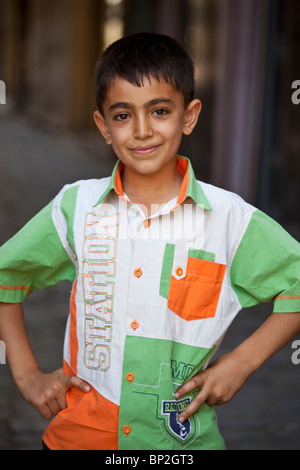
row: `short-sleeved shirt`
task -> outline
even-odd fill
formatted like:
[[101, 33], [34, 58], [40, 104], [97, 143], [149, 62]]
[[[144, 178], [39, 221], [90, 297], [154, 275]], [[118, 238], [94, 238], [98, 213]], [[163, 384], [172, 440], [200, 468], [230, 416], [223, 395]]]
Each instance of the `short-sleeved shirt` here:
[[177, 167], [183, 179], [178, 197], [153, 211], [151, 217], [146, 217], [140, 206], [130, 202], [122, 189], [122, 163], [118, 162], [110, 178], [81, 181], [65, 186], [53, 201], [0, 249], [0, 302], [21, 302], [32, 292], [69, 280], [73, 284], [64, 347], [64, 373], [78, 375], [92, 386], [91, 392], [85, 393], [75, 388], [67, 392], [68, 407], [56, 416], [45, 431], [44, 439], [49, 449], [162, 449], [167, 450], [224, 449], [224, 442], [219, 432], [214, 409], [204, 403], [196, 413], [182, 424], [178, 422], [178, 415], [196, 396], [197, 390], [176, 401], [174, 394], [178, 387], [207, 366], [234, 318], [242, 308], [273, 300], [275, 313], [300, 311], [300, 248], [298, 242], [272, 219], [234, 194], [196, 180], [189, 159], [177, 157]]

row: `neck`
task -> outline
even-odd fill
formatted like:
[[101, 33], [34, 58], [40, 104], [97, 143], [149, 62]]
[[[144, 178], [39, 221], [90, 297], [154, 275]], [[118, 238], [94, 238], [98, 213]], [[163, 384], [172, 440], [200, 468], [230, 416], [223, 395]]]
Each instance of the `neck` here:
[[146, 217], [150, 215], [160, 207], [179, 194], [182, 181], [182, 176], [178, 171], [175, 165], [172, 171], [163, 171], [159, 174], [149, 175], [137, 174], [128, 168], [124, 168], [122, 178], [122, 182], [124, 191], [127, 195], [132, 203], [140, 205], [145, 213]]

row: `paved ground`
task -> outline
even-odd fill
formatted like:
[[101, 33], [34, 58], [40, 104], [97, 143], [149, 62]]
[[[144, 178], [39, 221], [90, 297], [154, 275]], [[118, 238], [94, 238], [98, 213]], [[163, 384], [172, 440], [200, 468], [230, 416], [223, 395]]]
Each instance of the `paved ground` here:
[[[115, 162], [100, 139], [92, 135], [84, 142], [80, 136], [73, 136], [68, 133], [52, 130], [48, 132], [34, 124], [29, 125], [25, 120], [4, 116], [0, 117], [0, 245], [11, 236], [55, 195], [62, 185], [83, 178], [108, 176]], [[294, 365], [291, 360], [293, 350], [290, 343], [261, 369], [250, 378], [248, 382], [231, 403], [217, 408], [219, 424], [228, 448], [234, 450], [254, 449], [287, 450], [300, 450], [300, 365]], [[28, 329], [32, 344], [41, 366], [46, 371], [51, 371], [61, 366], [61, 360], [64, 330], [68, 309], [69, 284], [63, 284], [45, 291], [37, 293], [26, 301], [25, 310]], [[21, 398], [15, 386], [7, 365], [0, 365], [0, 450], [39, 450], [41, 446], [41, 436], [47, 424], [32, 407]], [[271, 310], [271, 304], [266, 306], [242, 311], [229, 330], [219, 354], [230, 350], [244, 339], [261, 323]]]

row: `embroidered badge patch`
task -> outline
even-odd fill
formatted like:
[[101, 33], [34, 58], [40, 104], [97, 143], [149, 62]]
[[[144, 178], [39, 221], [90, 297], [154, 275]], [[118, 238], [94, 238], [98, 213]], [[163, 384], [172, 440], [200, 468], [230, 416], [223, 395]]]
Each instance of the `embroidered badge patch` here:
[[187, 439], [191, 432], [191, 422], [189, 418], [185, 422], [181, 423], [178, 421], [178, 417], [183, 410], [190, 404], [191, 400], [190, 398], [188, 398], [178, 401], [162, 400], [162, 415], [169, 415], [168, 420], [168, 425], [171, 432], [184, 441]]

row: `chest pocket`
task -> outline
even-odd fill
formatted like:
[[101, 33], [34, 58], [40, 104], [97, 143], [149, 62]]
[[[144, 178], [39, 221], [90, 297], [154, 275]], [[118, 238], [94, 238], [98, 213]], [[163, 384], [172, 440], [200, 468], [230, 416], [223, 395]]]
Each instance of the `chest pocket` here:
[[[220, 295], [222, 285], [226, 269], [226, 265], [202, 258], [214, 258], [214, 254], [199, 251], [196, 258], [194, 253], [189, 253], [186, 266], [175, 265], [172, 261], [172, 267], [169, 265], [169, 279], [164, 278], [163, 285], [169, 284], [167, 289], [160, 293], [167, 298], [167, 307], [179, 316], [187, 321], [209, 318], [213, 318], [215, 315]], [[170, 252], [168, 258], [170, 264], [171, 254], [170, 244], [165, 250]], [[164, 269], [165, 275], [168, 270]]]

